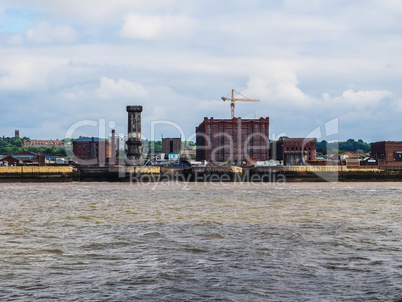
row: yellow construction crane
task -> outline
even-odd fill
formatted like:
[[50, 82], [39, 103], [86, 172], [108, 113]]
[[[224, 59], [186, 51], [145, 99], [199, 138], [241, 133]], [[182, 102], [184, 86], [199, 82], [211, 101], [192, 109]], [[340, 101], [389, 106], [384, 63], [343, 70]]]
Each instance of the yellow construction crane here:
[[234, 113], [235, 101], [242, 101], [253, 102], [257, 102], [261, 101], [257, 99], [241, 98], [235, 98], [234, 96], [234, 92], [241, 94], [233, 89], [232, 88], [232, 93], [231, 98], [222, 97], [221, 99], [224, 101], [231, 101], [231, 105], [230, 103], [231, 109], [231, 119], [235, 118], [234, 117]]

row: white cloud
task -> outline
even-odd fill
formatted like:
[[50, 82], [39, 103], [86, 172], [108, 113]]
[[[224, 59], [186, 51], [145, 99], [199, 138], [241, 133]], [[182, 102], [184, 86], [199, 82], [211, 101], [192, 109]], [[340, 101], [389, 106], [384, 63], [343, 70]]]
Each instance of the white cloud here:
[[27, 40], [34, 43], [44, 44], [55, 43], [59, 43], [66, 44], [76, 42], [78, 39], [78, 34], [71, 26], [63, 25], [58, 25], [54, 26], [46, 22], [42, 22], [34, 27], [28, 28], [26, 35]]
[[166, 15], [162, 16], [158, 15], [147, 15], [131, 14], [126, 19], [121, 31], [121, 36], [125, 38], [142, 39], [167, 38], [189, 36], [193, 31], [195, 27], [195, 20], [187, 16], [181, 15]]
[[56, 19], [73, 20], [83, 23], [98, 24], [110, 24], [114, 20], [119, 19], [130, 11], [140, 11], [152, 13], [152, 12], [168, 10], [176, 7], [181, 4], [182, 0], [154, 0], [150, 1], [136, 0], [115, 0], [111, 1], [107, 0], [59, 0], [55, 1], [43, 0], [2, 0], [2, 3], [7, 4], [14, 5], [18, 4], [22, 7], [32, 7], [42, 9], [44, 8], [50, 15], [58, 17]]
[[88, 98], [88, 94], [82, 89], [75, 90], [74, 88], [74, 90], [66, 91], [61, 92], [61, 97], [66, 100], [69, 101], [71, 101], [84, 100]]
[[267, 102], [271, 104], [276, 102], [280, 102], [280, 104], [286, 103], [287, 105], [298, 106], [312, 105], [313, 99], [304, 93], [302, 91], [298, 86], [299, 82], [295, 74], [292, 72], [284, 70], [274, 70], [274, 69], [269, 72], [265, 72], [265, 74], [260, 76], [251, 76], [247, 84], [247, 89], [243, 93], [250, 98], [256, 98], [252, 96], [258, 96], [263, 102]]
[[100, 84], [99, 88], [95, 91], [95, 95], [100, 98], [103, 99], [144, 99], [148, 98], [148, 92], [146, 88], [142, 84], [134, 82], [129, 81], [125, 79], [119, 79], [116, 81], [107, 77], [102, 77], [100, 80]]
[[39, 59], [21, 58], [19, 60], [13, 59], [9, 60], [8, 64], [2, 68], [2, 72], [4, 75], [0, 77], [0, 91], [34, 91], [43, 90], [47, 88], [47, 83], [46, 79], [50, 68], [49, 63]]
[[9, 45], [14, 46], [18, 46], [23, 44], [25, 40], [25, 37], [23, 35], [19, 34], [14, 34], [16, 35], [12, 35], [8, 40]]
[[332, 100], [333, 104], [336, 104], [345, 108], [357, 108], [361, 109], [368, 108], [374, 111], [377, 107], [381, 101], [392, 96], [392, 94], [390, 91], [382, 90], [364, 90], [356, 91], [349, 89], [342, 93], [342, 97], [337, 97]]
[[402, 112], [402, 98], [398, 98], [400, 99], [397, 99], [393, 102], [392, 107], [395, 108], [396, 111], [398, 112]]
[[[271, 1], [255, 0], [247, 2], [237, 0], [227, 1], [159, 0], [85, 0], [3, 0], [4, 16], [11, 19], [15, 13], [24, 26], [20, 31], [0, 33], [0, 56], [3, 62], [0, 66], [0, 91], [4, 102], [15, 102], [27, 109], [34, 100], [38, 108], [51, 108], [56, 126], [62, 118], [66, 124], [81, 119], [101, 117], [112, 118], [123, 125], [126, 120], [125, 104], [144, 104], [143, 121], [162, 119], [180, 123], [190, 131], [206, 116], [229, 118], [230, 114], [229, 104], [221, 101], [219, 97], [234, 88], [247, 97], [261, 99], [260, 103], [238, 103], [235, 113], [239, 117], [270, 116], [273, 131], [299, 135], [316, 128], [319, 122], [339, 117], [341, 130], [346, 119], [349, 123], [351, 137], [369, 138], [373, 129], [367, 130], [371, 119], [380, 117], [387, 122], [380, 125], [399, 136], [395, 126], [400, 120], [402, 90], [399, 81], [402, 75], [402, 62], [400, 57], [402, 25], [401, 12], [402, 2], [395, 0], [344, 1], [296, 0]], [[45, 120], [49, 114], [38, 109], [34, 119], [28, 114], [25, 119], [33, 126], [37, 119]], [[6, 116], [13, 116], [13, 111], [5, 109], [0, 117], [3, 122]], [[56, 131], [57, 127], [45, 129], [38, 126], [34, 131]], [[15, 123], [24, 123], [24, 119], [15, 115]], [[8, 10], [8, 5], [19, 5], [17, 10]], [[43, 133], [35, 133], [36, 138]]]

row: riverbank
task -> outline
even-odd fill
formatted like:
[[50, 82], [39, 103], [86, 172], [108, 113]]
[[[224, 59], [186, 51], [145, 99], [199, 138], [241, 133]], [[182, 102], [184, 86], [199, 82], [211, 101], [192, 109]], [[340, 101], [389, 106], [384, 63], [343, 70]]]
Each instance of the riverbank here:
[[18, 166], [8, 167], [2, 166], [4, 167], [0, 167], [0, 182], [66, 182], [71, 182], [78, 179], [79, 171], [71, 166]]
[[337, 181], [402, 181], [402, 170], [397, 168], [393, 169], [389, 167], [387, 169], [373, 168], [349, 168], [337, 166], [326, 166], [322, 167], [310, 166], [289, 166], [267, 167], [247, 167], [225, 166], [187, 167], [163, 167], [154, 166], [150, 167], [111, 167], [107, 168], [83, 167], [79, 168], [79, 181], [99, 181], [142, 182], [179, 181], [190, 182], [278, 182], [314, 182]]
[[382, 168], [374, 167], [359, 167], [349, 168], [342, 166], [294, 166], [260, 167], [217, 166], [195, 167], [176, 167], [148, 166], [94, 167], [77, 167], [54, 166], [40, 167], [18, 166], [16, 167], [0, 167], [0, 182], [64, 182], [81, 181], [85, 182], [94, 181], [123, 182], [155, 182], [172, 181], [195, 182], [297, 182], [310, 182], [343, 181], [347, 182], [360, 181], [402, 181], [402, 169], [398, 167], [386, 167]]

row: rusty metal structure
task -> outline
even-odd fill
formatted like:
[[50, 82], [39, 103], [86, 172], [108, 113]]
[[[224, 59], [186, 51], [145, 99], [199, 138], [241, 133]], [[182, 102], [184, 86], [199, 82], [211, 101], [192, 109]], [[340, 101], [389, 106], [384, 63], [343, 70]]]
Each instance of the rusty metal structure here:
[[126, 111], [127, 109], [128, 115], [128, 138], [126, 142], [127, 146], [127, 164], [135, 166], [137, 165], [141, 165], [141, 157], [142, 153], [141, 149], [142, 145], [141, 138], [141, 113], [143, 109], [142, 106], [127, 106]]

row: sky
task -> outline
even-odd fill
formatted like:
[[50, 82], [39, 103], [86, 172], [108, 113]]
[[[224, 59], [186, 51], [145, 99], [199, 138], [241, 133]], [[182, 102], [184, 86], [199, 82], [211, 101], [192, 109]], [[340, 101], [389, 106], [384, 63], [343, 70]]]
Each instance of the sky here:
[[244, 96], [261, 102], [236, 102], [235, 117], [249, 118], [270, 117], [270, 139], [285, 135], [291, 137], [315, 137], [328, 140], [362, 139], [367, 142], [386, 140], [401, 140], [402, 92], [402, 1], [398, 0], [205, 0], [201, 1], [187, 0], [57, 0], [0, 0], [0, 136], [11, 137], [18, 128], [21, 135], [36, 139], [51, 139], [84, 136], [107, 136], [114, 128], [117, 134], [127, 134], [127, 105], [142, 105], [142, 135], [146, 140], [181, 136], [183, 140], [194, 140], [195, 128], [207, 117], [230, 119], [230, 103], [222, 101], [221, 96], [229, 97], [233, 88]]

